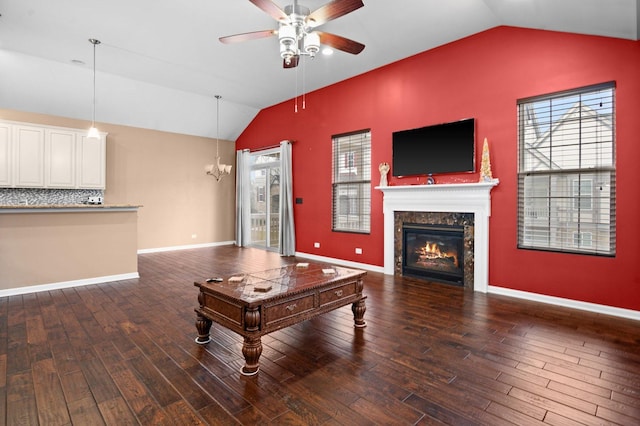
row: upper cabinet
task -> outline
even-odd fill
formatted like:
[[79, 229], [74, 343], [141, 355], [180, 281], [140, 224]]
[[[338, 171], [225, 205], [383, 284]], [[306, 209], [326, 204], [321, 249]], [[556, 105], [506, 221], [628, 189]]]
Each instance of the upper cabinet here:
[[24, 125], [13, 125], [14, 179], [15, 187], [24, 187], [33, 188], [44, 187], [44, 128]]
[[78, 187], [83, 188], [91, 188], [104, 189], [106, 176], [106, 136], [102, 134], [100, 139], [87, 138], [84, 133], [78, 136], [79, 141], [77, 158], [78, 172], [77, 176], [78, 182]]
[[59, 129], [46, 129], [45, 134], [45, 186], [52, 188], [75, 188], [76, 184], [76, 132]]
[[56, 188], [69, 189], [104, 189], [106, 181], [106, 133], [101, 133], [100, 139], [87, 139], [85, 130], [72, 129], [23, 123], [0, 121], [0, 187]]
[[12, 146], [11, 142], [12, 138], [12, 125], [0, 122], [0, 187], [7, 187], [13, 185], [13, 174], [12, 167], [13, 163], [12, 158]]

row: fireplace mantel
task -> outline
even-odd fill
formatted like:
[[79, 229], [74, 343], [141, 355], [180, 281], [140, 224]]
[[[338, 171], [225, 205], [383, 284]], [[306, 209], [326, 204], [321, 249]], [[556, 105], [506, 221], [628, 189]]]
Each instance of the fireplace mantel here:
[[491, 205], [490, 192], [499, 182], [498, 178], [488, 182], [451, 184], [388, 186], [375, 188], [384, 193], [383, 205], [384, 221], [384, 274], [394, 275], [394, 211], [447, 212], [474, 213], [474, 290], [486, 293], [488, 288], [489, 218], [491, 214]]

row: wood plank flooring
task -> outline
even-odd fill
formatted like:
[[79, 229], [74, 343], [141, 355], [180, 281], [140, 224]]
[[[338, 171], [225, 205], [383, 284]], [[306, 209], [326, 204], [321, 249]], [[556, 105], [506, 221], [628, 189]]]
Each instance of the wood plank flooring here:
[[302, 260], [262, 251], [229, 246], [139, 255], [140, 279], [0, 298], [0, 421], [8, 425], [256, 425], [416, 425], [439, 424], [466, 425], [640, 425], [640, 323], [633, 321], [491, 295], [477, 294], [456, 287], [368, 273], [365, 283], [367, 328], [355, 330], [350, 305], [264, 337], [260, 372], [254, 377], [240, 376], [242, 338], [214, 324], [211, 343], [205, 346], [196, 345], [195, 312], [198, 291], [193, 281], [248, 269], [254, 271]]

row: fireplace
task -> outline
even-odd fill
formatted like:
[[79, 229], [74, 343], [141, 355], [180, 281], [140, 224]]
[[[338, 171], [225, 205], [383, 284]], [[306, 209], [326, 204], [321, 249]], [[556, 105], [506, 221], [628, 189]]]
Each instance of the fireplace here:
[[[401, 274], [402, 270], [398, 266], [396, 254], [403, 249], [397, 245], [396, 232], [401, 233], [401, 227], [397, 226], [399, 213], [422, 215], [428, 216], [434, 213], [443, 214], [442, 220], [415, 220], [415, 217], [403, 219], [403, 222], [416, 223], [435, 223], [464, 226], [465, 230], [465, 273], [464, 286], [475, 291], [486, 293], [488, 289], [489, 249], [489, 219], [491, 215], [491, 191], [499, 182], [496, 178], [489, 182], [424, 185], [402, 185], [375, 187], [384, 193], [383, 203], [384, 223], [384, 273], [388, 275]], [[446, 218], [452, 213], [464, 213], [473, 215], [473, 226]]]
[[402, 275], [409, 276], [456, 285], [464, 286], [465, 257], [464, 248], [464, 227], [460, 226], [436, 225], [413, 223], [402, 223]]

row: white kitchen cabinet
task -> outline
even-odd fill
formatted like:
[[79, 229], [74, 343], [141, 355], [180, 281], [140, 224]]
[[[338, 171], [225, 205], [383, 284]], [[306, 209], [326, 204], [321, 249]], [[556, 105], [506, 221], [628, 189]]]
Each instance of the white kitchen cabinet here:
[[0, 187], [9, 187], [13, 185], [12, 150], [12, 146], [11, 142], [12, 136], [12, 125], [0, 122]]
[[76, 146], [77, 132], [63, 129], [46, 129], [45, 134], [45, 186], [49, 188], [76, 188]]
[[22, 187], [39, 188], [44, 187], [44, 128], [40, 127], [21, 125], [15, 125], [13, 128], [13, 137], [12, 142], [14, 154], [14, 183], [16, 187]]
[[106, 189], [106, 141], [107, 133], [101, 133], [99, 140], [86, 138], [87, 130], [85, 130], [0, 120], [0, 187], [50, 188], [71, 189]]
[[77, 188], [85, 188], [104, 189], [106, 181], [106, 134], [102, 133], [99, 139], [86, 138], [86, 133], [78, 134], [77, 157], [78, 174], [77, 175]]

